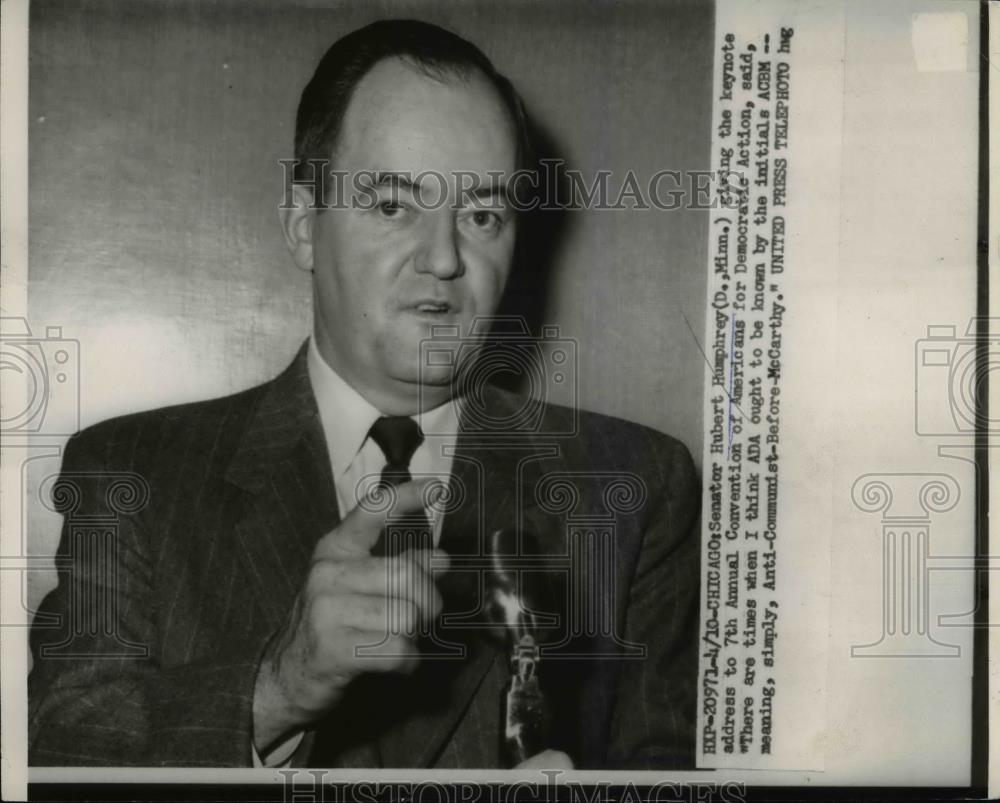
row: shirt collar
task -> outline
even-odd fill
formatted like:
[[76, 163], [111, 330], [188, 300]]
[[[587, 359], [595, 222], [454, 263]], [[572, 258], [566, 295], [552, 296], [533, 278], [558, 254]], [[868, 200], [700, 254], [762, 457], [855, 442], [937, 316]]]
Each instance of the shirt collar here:
[[[382, 414], [327, 364], [320, 354], [314, 338], [309, 338], [307, 361], [309, 377], [319, 410], [320, 418], [326, 439], [332, 468], [335, 478], [343, 475], [364, 445], [371, 427]], [[456, 438], [458, 428], [458, 416], [455, 403], [450, 401], [415, 417], [426, 437]]]

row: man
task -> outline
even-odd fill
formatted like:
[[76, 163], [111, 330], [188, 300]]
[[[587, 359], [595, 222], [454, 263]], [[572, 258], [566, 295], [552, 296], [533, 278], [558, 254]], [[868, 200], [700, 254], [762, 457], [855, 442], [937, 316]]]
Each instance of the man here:
[[[358, 30], [332, 45], [302, 96], [295, 129], [301, 179], [307, 167], [349, 176], [331, 205], [321, 182], [297, 182], [279, 218], [295, 264], [313, 274], [314, 335], [283, 374], [271, 382], [223, 399], [128, 416], [92, 427], [70, 439], [56, 495], [66, 515], [60, 551], [74, 566], [41, 606], [32, 634], [34, 665], [29, 685], [32, 764], [502, 767], [500, 705], [509, 676], [508, 649], [482, 628], [485, 541], [502, 530], [535, 533], [528, 559], [563, 575], [556, 630], [541, 665], [552, 713], [546, 751], [529, 759], [537, 766], [676, 768], [693, 766], [697, 604], [697, 488], [687, 450], [671, 438], [623, 421], [525, 400], [502, 390], [459, 383], [470, 358], [431, 362], [421, 348], [442, 326], [467, 334], [496, 311], [511, 270], [518, 219], [509, 188], [529, 149], [521, 101], [476, 47], [441, 28], [410, 21], [385, 21]], [[101, 560], [75, 522], [90, 522], [110, 509], [116, 517], [111, 557]], [[408, 518], [423, 541], [394, 541], [393, 522]], [[613, 547], [596, 565], [583, 560], [603, 543]], [[429, 178], [473, 177], [472, 186]], [[134, 493], [123, 505], [122, 482]]]

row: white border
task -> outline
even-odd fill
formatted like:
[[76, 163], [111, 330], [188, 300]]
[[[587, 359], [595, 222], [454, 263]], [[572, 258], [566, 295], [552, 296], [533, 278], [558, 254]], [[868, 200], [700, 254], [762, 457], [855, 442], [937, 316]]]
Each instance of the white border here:
[[[26, 317], [27, 305], [28, 185], [28, 0], [4, 0], [0, 6], [0, 105], [0, 241], [3, 257], [0, 285], [0, 312], [3, 316]], [[18, 570], [19, 559], [3, 557], [1, 565], [0, 596], [0, 655], [2, 659], [0, 666], [0, 750], [2, 754], [0, 794], [4, 800], [25, 799], [27, 790], [27, 643], [26, 614], [21, 603], [22, 582], [10, 581], [11, 573]], [[13, 499], [7, 494], [0, 494], [0, 556], [15, 556], [20, 554], [20, 499]], [[0, 484], [4, 488], [20, 488], [19, 467], [14, 459], [3, 459], [4, 450], [0, 449]], [[0, 405], [5, 406], [14, 398], [24, 398], [24, 385], [4, 377]]]

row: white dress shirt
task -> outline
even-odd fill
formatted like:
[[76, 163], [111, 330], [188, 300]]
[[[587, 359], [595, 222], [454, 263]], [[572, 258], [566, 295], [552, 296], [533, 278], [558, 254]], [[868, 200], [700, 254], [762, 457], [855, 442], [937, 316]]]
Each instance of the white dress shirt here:
[[[359, 496], [370, 483], [378, 480], [387, 461], [380, 447], [367, 435], [371, 427], [382, 414], [332, 369], [320, 355], [314, 340], [310, 339], [308, 351], [308, 370], [328, 448], [340, 515], [344, 517], [356, 506]], [[410, 460], [410, 473], [416, 479], [433, 475], [447, 483], [452, 467], [452, 451], [457, 437], [458, 419], [454, 401], [414, 417], [426, 437]], [[439, 541], [440, 519], [429, 510], [428, 515], [434, 525], [434, 543]]]
[[[328, 450], [340, 517], [344, 517], [357, 505], [357, 501], [373, 481], [377, 481], [387, 461], [380, 447], [368, 435], [370, 428], [382, 414], [328, 365], [319, 352], [314, 339], [310, 338], [307, 357], [308, 375], [317, 404]], [[458, 431], [458, 416], [455, 403], [451, 401], [434, 409], [414, 416], [425, 438], [411, 458], [410, 471], [415, 479], [433, 475], [447, 484], [451, 474], [454, 448]], [[262, 758], [253, 748], [253, 766], [258, 767], [282, 767], [288, 763], [303, 738], [301, 731], [279, 745]], [[426, 509], [432, 527], [435, 545], [439, 542], [442, 518], [434, 509]]]

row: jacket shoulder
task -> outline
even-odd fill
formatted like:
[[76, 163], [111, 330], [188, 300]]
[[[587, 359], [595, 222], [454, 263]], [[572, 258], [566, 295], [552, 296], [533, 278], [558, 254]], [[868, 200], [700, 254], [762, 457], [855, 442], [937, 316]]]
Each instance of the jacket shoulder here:
[[648, 426], [605, 414], [547, 404], [541, 425], [565, 425], [576, 420], [576, 430], [573, 436], [562, 438], [557, 442], [566, 464], [605, 478], [609, 475], [627, 475], [639, 481], [648, 500], [641, 515], [646, 522], [659, 515], [672, 523], [670, 530], [674, 535], [664, 540], [663, 547], [682, 542], [691, 532], [701, 506], [701, 487], [692, 457], [687, 447], [679, 439]]
[[189, 460], [199, 458], [199, 453], [235, 444], [258, 405], [269, 383], [264, 383], [236, 393], [213, 399], [168, 406], [114, 417], [85, 428], [71, 438], [65, 449], [64, 469], [78, 464], [103, 466], [115, 469], [130, 469], [154, 459], [163, 460], [184, 451]]
[[[584, 462], [591, 470], [631, 471], [671, 486], [690, 486], [696, 484], [696, 473], [690, 451], [679, 439], [649, 426], [606, 414], [544, 402], [534, 428], [534, 437], [558, 444], [564, 454], [575, 462]], [[512, 410], [530, 403], [526, 396], [498, 389], [497, 393], [506, 409]]]

